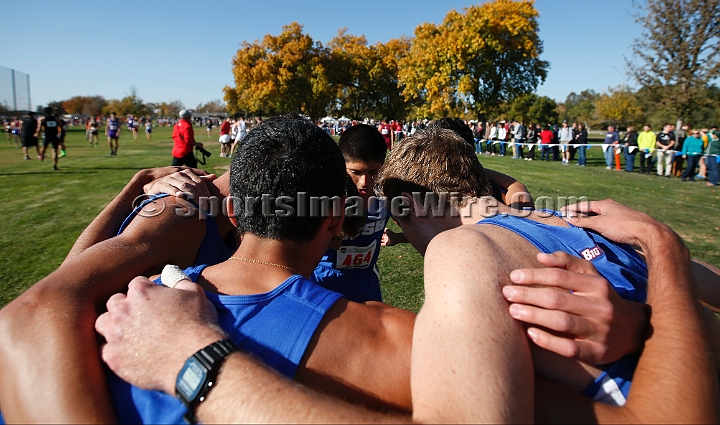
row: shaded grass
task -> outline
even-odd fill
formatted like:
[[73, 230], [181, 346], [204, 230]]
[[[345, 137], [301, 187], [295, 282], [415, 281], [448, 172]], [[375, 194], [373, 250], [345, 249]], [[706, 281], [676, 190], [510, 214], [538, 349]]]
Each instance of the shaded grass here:
[[[53, 172], [50, 161], [23, 160], [21, 151], [5, 140], [0, 141], [0, 195], [4, 201], [0, 207], [0, 306], [9, 302], [34, 283], [58, 267], [80, 233], [123, 187], [136, 171], [143, 168], [169, 165], [171, 161], [171, 127], [159, 127], [153, 132], [154, 141], [145, 141], [143, 133], [138, 140], [129, 139], [129, 132], [123, 131], [118, 156], [111, 158], [104, 139], [99, 148], [89, 148], [82, 129], [70, 129], [67, 140], [68, 156], [59, 160], [60, 171]], [[667, 223], [683, 237], [694, 256], [720, 266], [720, 218], [718, 212], [720, 193], [716, 188], [706, 188], [703, 183], [683, 183], [676, 179], [667, 179], [605, 170], [600, 147], [588, 150], [588, 167], [562, 166], [559, 162], [519, 161], [504, 157], [480, 157], [483, 165], [518, 178], [527, 185], [534, 197], [586, 196], [592, 199], [612, 198], [649, 214]], [[416, 311], [422, 303], [422, 257], [408, 245], [382, 248], [379, 263], [385, 300], [390, 304]], [[204, 169], [220, 174], [226, 170], [231, 159], [220, 158], [216, 132], [210, 139], [206, 136], [204, 128], [196, 128], [196, 139], [209, 142], [206, 147], [213, 152]]]

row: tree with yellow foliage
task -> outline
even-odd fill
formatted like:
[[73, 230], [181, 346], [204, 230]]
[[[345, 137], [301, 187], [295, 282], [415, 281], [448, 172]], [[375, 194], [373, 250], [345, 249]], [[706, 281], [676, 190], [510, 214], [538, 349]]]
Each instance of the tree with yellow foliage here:
[[626, 127], [626, 126], [638, 123], [643, 117], [643, 112], [635, 93], [634, 93], [626, 86], [622, 85], [615, 88], [611, 88], [608, 93], [601, 94], [596, 101], [595, 106], [595, 110], [600, 121]]
[[256, 40], [252, 43], [244, 42], [233, 59], [232, 69], [236, 87], [226, 87], [224, 99], [230, 112], [242, 110], [272, 114], [291, 112], [299, 112], [314, 118], [324, 115], [333, 98], [333, 94], [326, 73], [328, 58], [327, 50], [318, 42], [314, 42], [310, 36], [303, 33], [301, 25], [295, 22], [283, 27], [281, 35], [275, 36], [268, 34], [260, 41]]
[[369, 46], [365, 37], [346, 34], [346, 28], [338, 30], [338, 35], [327, 45], [330, 50], [330, 60], [328, 70], [329, 80], [335, 89], [337, 111], [341, 114], [358, 119], [371, 116], [378, 118], [385, 117], [404, 118], [407, 110], [407, 103], [402, 95], [402, 88], [399, 84], [397, 76], [398, 70], [398, 62], [409, 52], [410, 42], [409, 38], [392, 39], [385, 44], [379, 42]]
[[435, 117], [453, 115], [466, 110], [478, 115], [496, 111], [499, 105], [510, 101], [519, 95], [533, 92], [539, 83], [545, 80], [549, 63], [540, 59], [542, 44], [538, 34], [537, 11], [532, 0], [515, 2], [510, 0], [495, 0], [488, 3], [464, 8], [462, 12], [450, 11], [440, 25], [425, 23], [416, 27], [410, 53], [400, 62], [399, 79], [404, 86], [404, 95], [418, 106], [426, 115]]

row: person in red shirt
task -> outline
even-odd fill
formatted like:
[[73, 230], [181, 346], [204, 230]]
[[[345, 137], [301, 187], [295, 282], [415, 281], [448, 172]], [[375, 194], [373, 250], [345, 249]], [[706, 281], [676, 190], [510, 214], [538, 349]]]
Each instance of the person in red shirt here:
[[221, 144], [221, 150], [220, 157], [225, 157], [229, 156], [232, 141], [233, 141], [230, 133], [231, 131], [231, 118], [227, 117], [220, 127], [220, 132], [219, 141]]
[[540, 134], [541, 144], [542, 148], [541, 161], [543, 160], [550, 161], [550, 152], [551, 150], [549, 145], [552, 141], [554, 136], [551, 130], [546, 125]]
[[191, 122], [191, 111], [183, 109], [179, 113], [180, 119], [174, 127], [172, 136], [174, 143], [172, 151], [173, 158], [172, 163], [173, 166], [180, 166], [184, 165], [189, 167], [196, 168], [197, 164], [193, 151], [196, 146], [203, 147], [202, 143], [195, 142], [193, 128]]
[[391, 150], [393, 145], [393, 131], [392, 127], [388, 123], [388, 119], [384, 117], [378, 129], [385, 140], [386, 145], [388, 150]]

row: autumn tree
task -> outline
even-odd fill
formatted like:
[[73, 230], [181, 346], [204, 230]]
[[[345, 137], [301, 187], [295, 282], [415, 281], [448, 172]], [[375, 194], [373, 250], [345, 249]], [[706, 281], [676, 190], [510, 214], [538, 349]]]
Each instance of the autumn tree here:
[[381, 117], [404, 118], [409, 108], [409, 104], [403, 93], [404, 89], [404, 85], [399, 79], [399, 64], [409, 53], [411, 45], [410, 39], [406, 37], [402, 37], [397, 39], [392, 39], [385, 43], [377, 43], [374, 48], [379, 58], [378, 65], [370, 71], [375, 85], [378, 89], [379, 97], [376, 107], [376, 116]]
[[[276, 36], [268, 34], [260, 41], [256, 40], [252, 44], [244, 41], [232, 61], [235, 87], [226, 87], [224, 100], [228, 103], [230, 111], [238, 110], [261, 111], [271, 114], [287, 112], [299, 112], [314, 118], [324, 116], [334, 96], [327, 77], [328, 52], [321, 44], [302, 32], [302, 26], [295, 22], [284, 27], [280, 35]], [[227, 93], [235, 90], [235, 95]]]
[[595, 103], [595, 107], [598, 118], [602, 122], [624, 127], [636, 124], [643, 119], [643, 112], [636, 96], [627, 86], [622, 85], [615, 88], [611, 88], [608, 93], [604, 93], [599, 96]]
[[335, 84], [335, 95], [337, 99], [336, 109], [338, 113], [355, 119], [369, 116], [375, 108], [374, 89], [371, 85], [370, 71], [377, 63], [374, 49], [369, 46], [365, 37], [346, 34], [346, 28], [338, 30], [338, 35], [332, 39], [328, 45], [332, 65], [328, 70], [330, 80]]
[[647, 89], [644, 94], [648, 96], [648, 101], [654, 103], [658, 106], [670, 109], [678, 120], [685, 120], [693, 109], [704, 104], [707, 99], [702, 93], [709, 83], [720, 76], [720, 4], [720, 0], [645, 0], [636, 19], [644, 28], [642, 36], [634, 41], [632, 58], [626, 60], [630, 75]]
[[408, 106], [402, 94], [402, 87], [398, 80], [398, 63], [409, 51], [411, 41], [407, 38], [393, 39], [384, 44], [380, 42], [369, 46], [365, 37], [347, 34], [345, 28], [338, 30], [338, 35], [327, 44], [330, 51], [330, 59], [328, 69], [328, 79], [335, 91], [337, 112], [357, 119], [368, 117], [380, 118], [384, 116], [396, 118], [404, 118]]
[[224, 100], [226, 104], [226, 108], [227, 112], [231, 115], [235, 115], [240, 114], [241, 110], [238, 101], [237, 90], [229, 86], [226, 86], [223, 88]]
[[75, 96], [62, 102], [63, 107], [68, 113], [73, 114], [96, 115], [102, 114], [103, 107], [107, 106], [107, 100], [101, 96]]
[[424, 23], [416, 27], [410, 53], [400, 62], [399, 79], [405, 86], [403, 94], [429, 116], [446, 116], [467, 110], [479, 115], [497, 110], [499, 106], [522, 94], [533, 92], [539, 83], [544, 82], [549, 64], [539, 58], [543, 49], [538, 33], [537, 12], [532, 1], [495, 0], [481, 5], [464, 8], [462, 12], [450, 11], [441, 24]]
[[130, 115], [139, 116], [144, 116], [152, 112], [152, 107], [144, 103], [137, 93], [137, 90], [134, 86], [130, 88], [130, 93], [120, 100], [114, 99], [109, 101], [102, 109], [103, 114], [106, 115], [113, 111], [120, 116]]

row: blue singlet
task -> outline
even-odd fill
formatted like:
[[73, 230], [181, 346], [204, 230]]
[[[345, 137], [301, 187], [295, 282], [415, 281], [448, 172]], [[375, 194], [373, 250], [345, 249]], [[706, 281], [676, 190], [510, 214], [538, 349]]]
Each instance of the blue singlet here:
[[[502, 227], [520, 235], [542, 252], [548, 254], [557, 251], [562, 251], [590, 261], [602, 276], [609, 281], [618, 294], [624, 299], [642, 303], [646, 302], [648, 269], [646, 265], [634, 249], [628, 245], [611, 242], [597, 233], [586, 231], [570, 224], [566, 227], [543, 224], [536, 221], [510, 215], [502, 214], [480, 220], [479, 225], [494, 225]], [[633, 374], [637, 364], [638, 356], [630, 354], [605, 367], [601, 375], [583, 391], [583, 395], [608, 404], [624, 406], [630, 388]], [[559, 216], [557, 211], [545, 211]]]

